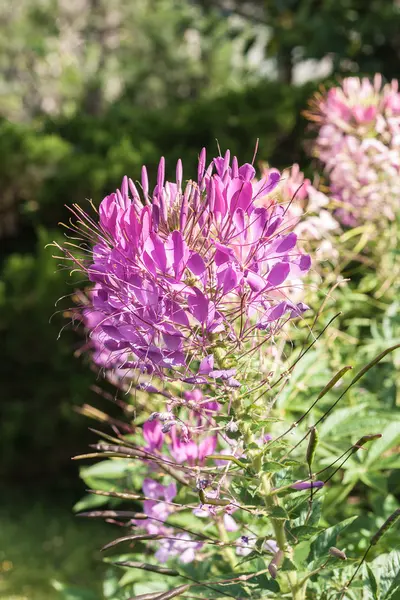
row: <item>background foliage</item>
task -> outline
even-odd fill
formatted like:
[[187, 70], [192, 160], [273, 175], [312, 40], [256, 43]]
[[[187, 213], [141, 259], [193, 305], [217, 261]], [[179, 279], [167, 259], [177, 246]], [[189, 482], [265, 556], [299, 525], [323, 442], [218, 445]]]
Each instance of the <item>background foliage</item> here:
[[[57, 496], [63, 484], [81, 494], [75, 470], [70, 465], [69, 456], [87, 446], [87, 422], [72, 409], [89, 401], [102, 408], [102, 402], [90, 389], [98, 377], [83, 360], [72, 355], [82, 345], [82, 337], [69, 328], [56, 338], [65, 323], [61, 313], [54, 308], [56, 298], [72, 293], [71, 281], [56, 267], [46, 244], [58, 234], [51, 229], [69, 217], [64, 205], [91, 197], [97, 204], [104, 194], [116, 187], [125, 173], [138, 177], [140, 165], [146, 163], [151, 173], [162, 153], [170, 166], [182, 155], [186, 165], [195, 164], [198, 149], [205, 144], [212, 153], [218, 144], [251, 161], [257, 137], [260, 141], [258, 157], [280, 168], [298, 162], [310, 174], [315, 166], [306, 158], [308, 131], [301, 113], [320, 81], [314, 79], [316, 64], [303, 61], [323, 59], [331, 66], [324, 76], [328, 85], [345, 73], [370, 74], [379, 70], [387, 79], [400, 76], [400, 6], [395, 0], [274, 0], [246, 2], [227, 1], [127, 0], [18, 0], [0, 3], [0, 22], [7, 33], [0, 40], [0, 366], [1, 387], [0, 416], [1, 478], [11, 486], [47, 489], [49, 503]], [[390, 294], [371, 302], [376, 273], [356, 270], [352, 274], [352, 288], [357, 295], [338, 290], [336, 305], [328, 309], [344, 311], [332, 356], [318, 357], [319, 366], [326, 364], [333, 370], [354, 355], [355, 348], [362, 347], [355, 360], [360, 362], [400, 339], [397, 299]], [[373, 410], [398, 406], [398, 365], [391, 358], [365, 384], [365, 403]], [[30, 590], [27, 598], [42, 598], [40, 591]], [[307, 66], [308, 80], [301, 75]], [[391, 491], [398, 494], [398, 482]]]

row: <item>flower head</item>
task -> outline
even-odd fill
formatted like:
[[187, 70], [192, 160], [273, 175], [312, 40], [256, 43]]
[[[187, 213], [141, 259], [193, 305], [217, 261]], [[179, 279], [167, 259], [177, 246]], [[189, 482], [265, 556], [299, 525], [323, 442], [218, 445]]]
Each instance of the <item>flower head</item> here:
[[326, 94], [316, 96], [312, 104], [313, 111], [308, 116], [318, 123], [319, 130], [314, 150], [316, 155], [325, 165], [325, 169], [329, 176], [332, 195], [339, 203], [338, 215], [344, 224], [353, 225], [365, 219], [374, 219], [383, 215], [388, 219], [394, 218], [400, 192], [400, 97], [397, 80], [382, 86], [382, 77], [378, 73], [371, 83], [367, 78], [361, 79], [351, 77], [344, 80], [341, 86], [330, 89]]
[[[231, 163], [229, 154], [214, 159], [206, 169], [204, 149], [200, 154], [197, 181], [190, 180], [182, 191], [183, 174], [181, 160], [177, 163], [175, 183], [165, 181], [165, 162], [161, 158], [155, 189], [150, 193], [146, 169], [142, 171], [142, 198], [134, 182], [125, 177], [120, 190], [104, 198], [99, 209], [99, 223], [95, 222], [76, 206], [73, 210], [86, 225], [81, 229], [88, 231], [93, 246], [89, 262], [67, 253], [87, 274], [94, 285], [90, 297], [92, 306], [87, 311], [93, 310], [97, 318], [85, 321], [95, 339], [97, 358], [107, 367], [134, 369], [164, 377], [203, 383], [221, 377], [231, 388], [239, 385], [233, 373], [228, 377], [224, 357], [256, 331], [265, 340], [273, 336], [287, 319], [300, 316], [305, 305], [292, 303], [285, 293], [289, 280], [303, 275], [310, 267], [310, 257], [297, 250], [297, 237], [288, 226], [284, 207], [272, 202], [268, 205], [258, 207], [258, 200], [272, 191], [281, 178], [276, 171], [254, 183], [255, 171], [250, 164], [239, 165], [235, 156]], [[199, 374], [199, 366], [211, 356], [215, 364]]]

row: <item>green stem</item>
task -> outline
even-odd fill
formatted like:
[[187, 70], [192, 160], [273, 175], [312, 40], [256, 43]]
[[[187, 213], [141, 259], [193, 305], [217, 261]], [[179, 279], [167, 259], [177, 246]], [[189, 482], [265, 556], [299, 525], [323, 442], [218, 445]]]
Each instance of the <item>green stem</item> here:
[[[233, 573], [237, 563], [237, 559], [235, 554], [233, 548], [227, 546], [222, 549], [222, 553], [225, 559], [231, 568]], [[229, 545], [230, 540], [222, 520], [220, 517], [217, 517], [216, 524], [221, 541]]]
[[[279, 499], [272, 489], [271, 485], [270, 474], [262, 472], [262, 454], [259, 452], [254, 453], [250, 452], [249, 457], [252, 461], [252, 467], [257, 474], [258, 472], [261, 482], [261, 487], [263, 492], [265, 504], [268, 510], [272, 512], [274, 508], [279, 507]], [[271, 524], [273, 528], [276, 541], [279, 548], [287, 558], [292, 559], [292, 550], [287, 542], [285, 531], [285, 520], [270, 517]], [[247, 423], [240, 423], [241, 418], [246, 412], [242, 399], [235, 394], [232, 400], [232, 404], [246, 445], [254, 440]], [[296, 571], [287, 571], [286, 574], [292, 596], [292, 600], [305, 600], [306, 582], [299, 583]], [[221, 539], [223, 541], [222, 533], [219, 528]], [[226, 536], [226, 532], [222, 523], [222, 527]]]
[[[280, 505], [276, 496], [271, 494], [271, 490], [270, 479], [268, 474], [264, 473], [261, 477], [262, 488], [264, 493], [264, 498], [267, 508], [271, 510]], [[287, 543], [286, 538], [284, 527], [284, 520], [271, 518], [271, 523], [273, 527], [275, 535], [276, 541], [280, 550], [286, 552], [287, 547]]]
[[[271, 522], [279, 549], [283, 552], [285, 557], [292, 559], [292, 552], [287, 542], [285, 531], [285, 520], [270, 518]], [[289, 571], [286, 573], [293, 600], [305, 600], [306, 583], [298, 582], [297, 573], [294, 571]], [[264, 494], [265, 503], [268, 509], [272, 510], [279, 505], [279, 501], [276, 495], [271, 494], [270, 476], [264, 472], [261, 476], [261, 483]]]

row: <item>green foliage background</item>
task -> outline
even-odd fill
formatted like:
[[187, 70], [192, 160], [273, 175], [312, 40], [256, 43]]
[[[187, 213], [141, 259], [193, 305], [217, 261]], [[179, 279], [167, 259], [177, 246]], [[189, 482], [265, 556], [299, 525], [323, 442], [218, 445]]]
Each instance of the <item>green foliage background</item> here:
[[[211, 156], [219, 146], [250, 162], [258, 138], [258, 157], [281, 169], [297, 161], [309, 174], [314, 170], [306, 153], [309, 133], [301, 113], [320, 82], [294, 84], [294, 70], [302, 59], [331, 57], [333, 68], [328, 84], [349, 73], [370, 75], [379, 70], [387, 79], [400, 76], [400, 3], [389, 0], [306, 0], [223, 2], [160, 0], [84, 0], [73, 2], [49, 0], [18, 0], [0, 3], [0, 21], [6, 33], [0, 40], [0, 446], [0, 476], [7, 485], [46, 489], [50, 498], [67, 487], [81, 493], [75, 468], [70, 466], [70, 456], [87, 446], [87, 422], [72, 409], [87, 402], [103, 405], [90, 389], [99, 375], [72, 353], [82, 345], [82, 336], [69, 327], [57, 338], [65, 323], [62, 313], [70, 304], [67, 298], [56, 308], [55, 299], [72, 293], [75, 285], [51, 257], [53, 251], [45, 246], [61, 233], [55, 230], [57, 222], [69, 219], [65, 205], [91, 198], [95, 203], [118, 186], [123, 175], [138, 177], [143, 163], [153, 175], [160, 156], [164, 155], [171, 175], [177, 158], [181, 157], [188, 172], [193, 169], [200, 147], [206, 146]], [[391, 297], [371, 308], [369, 289], [357, 289], [358, 298], [340, 293], [337, 302], [343, 313], [343, 336], [337, 340], [336, 364], [327, 366], [332, 370], [359, 345], [364, 347], [358, 361], [400, 338], [397, 300]], [[372, 377], [367, 403], [382, 397], [391, 409], [398, 403], [396, 381], [397, 365], [390, 361], [380, 367], [381, 375]]]

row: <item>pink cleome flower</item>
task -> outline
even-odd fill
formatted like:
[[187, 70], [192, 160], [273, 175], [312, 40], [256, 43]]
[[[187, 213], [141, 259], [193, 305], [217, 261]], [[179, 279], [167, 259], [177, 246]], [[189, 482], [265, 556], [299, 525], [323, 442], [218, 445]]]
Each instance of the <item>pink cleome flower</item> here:
[[[96, 360], [107, 368], [135, 369], [163, 377], [197, 382], [199, 363], [203, 365], [200, 383], [220, 377], [233, 387], [240, 385], [234, 377], [234, 369], [225, 377], [226, 369], [213, 350], [219, 342], [233, 349], [256, 332], [266, 340], [275, 335], [287, 319], [300, 316], [306, 306], [291, 302], [285, 292], [290, 280], [304, 275], [310, 269], [310, 257], [298, 251], [296, 234], [290, 231], [284, 208], [274, 202], [260, 207], [256, 202], [275, 188], [281, 177], [276, 171], [254, 183], [255, 170], [249, 163], [239, 167], [236, 157], [230, 163], [230, 154], [213, 159], [207, 169], [204, 149], [200, 154], [197, 181], [189, 180], [182, 190], [183, 173], [180, 159], [176, 168], [176, 183], [166, 182], [164, 158], [160, 161], [156, 186], [150, 194], [146, 168], [142, 170], [142, 199], [134, 182], [125, 177], [121, 189], [103, 199], [100, 206], [98, 224], [78, 207], [72, 209], [81, 221], [86, 220], [79, 232], [87, 232], [93, 246], [89, 262], [72, 255], [66, 246], [64, 253], [87, 272], [94, 285], [90, 297], [91, 307], [85, 307], [86, 324], [91, 327], [96, 349]], [[214, 364], [208, 370], [203, 367], [211, 355]], [[96, 318], [90, 318], [90, 310], [95, 311]]]
[[398, 83], [395, 79], [389, 84], [382, 85], [382, 76], [377, 73], [372, 83], [366, 78], [361, 79], [354, 77], [344, 79], [341, 86], [330, 89], [327, 93], [317, 95], [312, 103], [312, 110], [308, 116], [317, 123], [319, 130], [314, 149], [315, 155], [324, 163], [326, 172], [329, 176], [332, 195], [341, 206], [336, 213], [344, 224], [352, 226], [368, 219], [393, 219], [397, 211], [398, 198], [400, 194], [400, 94], [398, 90]]

